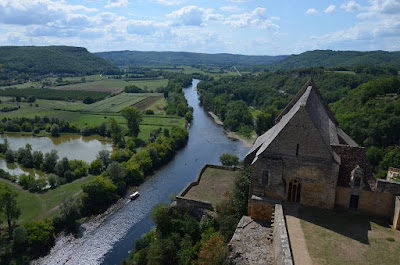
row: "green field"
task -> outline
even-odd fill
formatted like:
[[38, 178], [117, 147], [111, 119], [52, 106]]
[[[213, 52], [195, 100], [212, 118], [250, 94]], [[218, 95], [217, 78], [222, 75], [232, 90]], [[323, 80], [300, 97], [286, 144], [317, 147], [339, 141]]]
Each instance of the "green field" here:
[[157, 89], [161, 88], [165, 88], [168, 84], [168, 79], [151, 79], [147, 80], [141, 80], [129, 81], [129, 84], [133, 84], [147, 91], [157, 91]]
[[18, 192], [18, 196], [17, 201], [18, 205], [21, 209], [21, 215], [17, 222], [23, 223], [29, 220], [33, 220], [40, 219], [47, 217], [51, 217], [55, 215], [59, 212], [58, 204], [66, 197], [73, 196], [78, 196], [82, 191], [80, 188], [82, 185], [90, 180], [95, 178], [95, 176], [89, 176], [74, 181], [70, 183], [61, 186], [53, 190], [51, 189], [46, 191], [42, 193], [32, 193], [26, 190], [23, 190], [18, 184], [2, 179], [0, 179], [1, 182], [6, 183], [14, 190]]
[[131, 79], [127, 80], [123, 79], [103, 78], [105, 79], [96, 80], [92, 82], [88, 82], [76, 84], [67, 85], [63, 86], [56, 86], [52, 88], [62, 90], [81, 90], [96, 91], [119, 92], [123, 90], [125, 86], [135, 85], [147, 91], [155, 91], [159, 88], [163, 88], [167, 86], [169, 80], [165, 79], [145, 79], [133, 80]]
[[90, 112], [120, 112], [123, 108], [131, 106], [146, 99], [150, 97], [160, 96], [162, 94], [156, 93], [122, 93], [113, 97], [109, 97], [104, 100], [82, 107], [81, 111]]

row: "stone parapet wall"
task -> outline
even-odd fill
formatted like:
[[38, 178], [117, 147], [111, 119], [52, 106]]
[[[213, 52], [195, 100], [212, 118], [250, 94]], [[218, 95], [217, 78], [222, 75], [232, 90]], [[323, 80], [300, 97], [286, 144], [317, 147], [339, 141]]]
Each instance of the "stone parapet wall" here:
[[213, 210], [212, 204], [208, 202], [204, 201], [196, 200], [178, 196], [175, 198], [176, 204], [176, 206], [185, 211], [190, 212], [195, 212], [202, 209], [211, 210]]
[[195, 181], [191, 182], [177, 195], [175, 199], [176, 201], [176, 206], [181, 208], [187, 211], [195, 211], [199, 210], [204, 209], [212, 210], [213, 208], [211, 203], [204, 201], [196, 200], [188, 198], [185, 198], [185, 196], [189, 191], [191, 188], [199, 184], [201, 179], [202, 174], [204, 173], [206, 169], [211, 168], [224, 170], [235, 171], [243, 169], [241, 167], [231, 166], [222, 166], [209, 164], [205, 164], [199, 171], [195, 180]]
[[293, 260], [290, 245], [286, 224], [283, 212], [282, 204], [275, 204], [274, 228], [273, 245], [275, 257], [275, 261], [277, 265], [293, 265]]
[[400, 184], [399, 182], [384, 180], [378, 179], [377, 183], [377, 187], [376, 191], [379, 192], [383, 192], [390, 193], [394, 195], [400, 195]]

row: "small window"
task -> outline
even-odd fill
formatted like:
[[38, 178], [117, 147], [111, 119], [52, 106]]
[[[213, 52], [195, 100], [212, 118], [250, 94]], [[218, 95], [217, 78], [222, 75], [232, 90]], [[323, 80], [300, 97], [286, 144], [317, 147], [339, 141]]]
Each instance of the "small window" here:
[[296, 156], [298, 156], [299, 150], [299, 144], [297, 144], [296, 151]]
[[356, 177], [354, 181], [354, 187], [356, 188], [360, 187], [361, 183], [361, 178], [360, 177]]
[[269, 171], [267, 170], [263, 170], [262, 173], [262, 185], [267, 186], [268, 186], [269, 175]]

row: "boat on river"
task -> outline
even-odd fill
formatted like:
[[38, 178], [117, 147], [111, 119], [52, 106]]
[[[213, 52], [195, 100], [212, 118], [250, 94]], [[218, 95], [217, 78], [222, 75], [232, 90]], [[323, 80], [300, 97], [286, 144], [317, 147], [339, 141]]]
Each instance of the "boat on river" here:
[[134, 193], [130, 195], [130, 199], [133, 200], [134, 200], [139, 197], [139, 192], [138, 191], [134, 192]]

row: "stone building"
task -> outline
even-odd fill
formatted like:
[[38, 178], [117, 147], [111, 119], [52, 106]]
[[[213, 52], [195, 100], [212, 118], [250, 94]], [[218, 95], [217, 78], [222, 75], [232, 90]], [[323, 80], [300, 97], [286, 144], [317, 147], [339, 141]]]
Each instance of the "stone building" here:
[[364, 148], [361, 147], [339, 127], [338, 123], [313, 81], [310, 79], [286, 107], [281, 114], [277, 117], [275, 126], [259, 137], [252, 148], [245, 157], [245, 165], [251, 165], [251, 172], [250, 195], [248, 213], [253, 219], [269, 219], [273, 210], [274, 202], [293, 202], [320, 208], [331, 208], [338, 206], [387, 217], [393, 218], [399, 210], [395, 205], [395, 197], [400, 195], [400, 184], [396, 182], [376, 179], [370, 169]]

